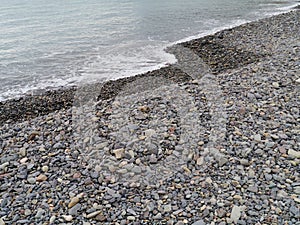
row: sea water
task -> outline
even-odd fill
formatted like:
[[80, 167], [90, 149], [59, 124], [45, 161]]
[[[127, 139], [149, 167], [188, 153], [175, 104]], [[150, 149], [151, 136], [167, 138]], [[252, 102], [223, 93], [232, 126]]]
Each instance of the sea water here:
[[0, 101], [30, 93], [36, 90], [46, 89], [92, 82], [97, 82], [129, 76], [155, 69], [176, 61], [175, 57], [165, 52], [165, 47], [181, 41], [212, 33], [216, 31], [286, 11], [298, 3], [297, 1], [251, 0], [150, 0], [50, 0], [0, 0]]

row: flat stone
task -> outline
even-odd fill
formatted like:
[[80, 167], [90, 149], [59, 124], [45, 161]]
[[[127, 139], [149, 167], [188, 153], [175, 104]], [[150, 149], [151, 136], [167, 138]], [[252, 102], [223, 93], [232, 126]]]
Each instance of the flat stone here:
[[138, 174], [141, 173], [142, 170], [141, 169], [139, 166], [135, 166], [130, 170], [133, 172]]
[[68, 206], [68, 208], [71, 208], [77, 204], [80, 200], [77, 196], [75, 197], [73, 197], [69, 203]]
[[87, 215], [86, 218], [90, 219], [91, 218], [95, 217], [99, 214], [103, 212], [101, 211], [97, 211], [93, 212]]
[[135, 217], [133, 216], [127, 216], [127, 220], [132, 221], [136, 220], [135, 219]]
[[159, 213], [154, 216], [153, 217], [154, 220], [161, 220], [162, 219], [162, 215], [163, 214]]
[[31, 210], [29, 209], [25, 209], [24, 214], [26, 216], [28, 216], [32, 214]]
[[0, 165], [0, 170], [4, 170], [9, 164], [9, 162], [4, 162], [4, 163]]
[[36, 183], [36, 178], [32, 177], [28, 177], [27, 182], [28, 180], [28, 183], [32, 184]]
[[42, 171], [44, 172], [48, 172], [49, 171], [49, 167], [45, 165], [45, 166], [42, 167]]
[[172, 211], [172, 207], [171, 204], [167, 204], [169, 205], [165, 205], [164, 208], [164, 212], [168, 212], [167, 213]]
[[73, 220], [73, 216], [71, 215], [62, 215], [62, 217], [63, 217], [65, 221], [69, 222]]
[[195, 222], [191, 225], [206, 225], [206, 224], [203, 220], [199, 220]]
[[52, 224], [55, 222], [56, 218], [56, 216], [54, 215], [50, 217], [49, 223]]
[[257, 185], [250, 185], [247, 190], [251, 192], [256, 193], [258, 192], [258, 189]]
[[43, 174], [40, 174], [36, 179], [37, 182], [42, 182], [47, 180], [47, 176]]
[[240, 161], [241, 165], [248, 166], [250, 165], [250, 163], [248, 159], [241, 159]]
[[300, 158], [300, 151], [296, 151], [291, 149], [288, 150], [288, 155], [295, 158]]
[[76, 204], [76, 205], [69, 209], [69, 214], [75, 216], [79, 215], [78, 214], [78, 212], [81, 208], [81, 204], [80, 203]]
[[3, 219], [1, 217], [0, 219], [0, 225], [5, 225], [5, 223]]
[[21, 159], [20, 162], [21, 164], [25, 164], [28, 160], [28, 159], [29, 158], [25, 157]]
[[23, 157], [25, 157], [27, 154], [27, 152], [25, 148], [20, 148], [19, 154]]
[[120, 149], [116, 149], [112, 151], [115, 155], [116, 158], [118, 159], [122, 159], [124, 157], [125, 153], [125, 149], [123, 148], [118, 148]]
[[37, 218], [41, 218], [45, 212], [46, 211], [40, 208], [37, 210], [37, 212], [35, 216]]
[[279, 88], [280, 86], [278, 82], [273, 82], [272, 85], [274, 88]]
[[241, 216], [241, 212], [242, 212], [241, 208], [238, 206], [234, 205], [231, 212], [230, 219], [236, 224]]
[[148, 129], [147, 131], [146, 129], [144, 133], [147, 138], [148, 138], [155, 135], [156, 133], [156, 131], [152, 129]]
[[253, 139], [258, 142], [261, 142], [261, 135], [259, 134], [257, 134], [253, 136]]

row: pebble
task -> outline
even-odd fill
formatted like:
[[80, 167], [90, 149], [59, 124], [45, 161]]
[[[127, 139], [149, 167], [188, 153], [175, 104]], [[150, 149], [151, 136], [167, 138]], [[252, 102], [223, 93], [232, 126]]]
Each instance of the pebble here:
[[234, 205], [231, 212], [230, 217], [231, 220], [236, 224], [241, 216], [241, 212], [242, 212], [241, 208], [238, 206]]
[[167, 204], [169, 205], [165, 205], [164, 208], [164, 212], [168, 213], [172, 211], [172, 207], [171, 204]]
[[203, 220], [199, 220], [195, 222], [191, 225], [206, 225], [206, 224]]
[[75, 197], [73, 197], [69, 203], [68, 206], [68, 208], [71, 208], [77, 204], [80, 200], [77, 196]]
[[258, 192], [258, 189], [257, 185], [250, 185], [247, 190], [251, 192], [256, 193]]
[[117, 149], [113, 150], [113, 154], [114, 153], [116, 158], [119, 159], [123, 158], [125, 154], [125, 149], [123, 148], [119, 148], [121, 149]]
[[6, 162], [0, 165], [0, 170], [4, 170], [8, 165], [9, 167], [9, 162]]
[[288, 155], [295, 158], [300, 158], [300, 151], [296, 151], [292, 149], [289, 149], [288, 151]]
[[97, 211], [93, 212], [87, 215], [86, 218], [90, 219], [91, 218], [95, 217], [99, 214], [103, 212], [101, 211]]
[[253, 137], [254, 140], [258, 142], [261, 142], [261, 135], [259, 134], [255, 134]]
[[132, 221], [136, 220], [135, 219], [135, 217], [133, 216], [129, 216], [128, 215], [127, 220]]
[[36, 178], [37, 183], [38, 182], [42, 182], [47, 180], [47, 176], [43, 174], [41, 174], [37, 177]]
[[47, 172], [49, 171], [49, 167], [47, 166], [43, 166], [42, 169], [42, 171], [46, 173]]
[[69, 222], [73, 220], [73, 216], [69, 215], [64, 215], [61, 217], [63, 217], [65, 221]]
[[26, 216], [28, 216], [32, 214], [31, 210], [29, 209], [25, 209], [24, 214]]
[[29, 182], [27, 183], [34, 184], [36, 183], [36, 178], [32, 177], [28, 177], [27, 181]]
[[52, 224], [55, 222], [56, 218], [56, 216], [54, 215], [50, 217], [49, 223]]

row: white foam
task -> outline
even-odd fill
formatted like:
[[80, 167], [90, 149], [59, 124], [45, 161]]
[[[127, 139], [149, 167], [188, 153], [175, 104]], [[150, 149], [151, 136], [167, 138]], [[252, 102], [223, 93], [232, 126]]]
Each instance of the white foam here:
[[197, 39], [210, 35], [212, 35], [218, 32], [226, 29], [230, 29], [246, 23], [251, 22], [250, 20], [237, 20], [225, 26], [219, 26], [209, 30], [205, 31], [202, 32], [196, 35], [191, 36], [184, 38], [172, 43], [169, 45], [167, 46], [169, 47], [173, 45], [189, 41], [196, 39]]
[[139, 74], [158, 69], [172, 63], [176, 62], [175, 56], [164, 51], [168, 44], [161, 42], [144, 41], [132, 42], [134, 41], [120, 44], [116, 47], [105, 52], [101, 52], [97, 58], [81, 69], [81, 82], [92, 82], [96, 81], [100, 78], [101, 79], [106, 78], [106, 80], [113, 80], [134, 75]]
[[[37, 90], [61, 87], [66, 86], [72, 86], [75, 84], [94, 82], [106, 80], [115, 80], [123, 77], [127, 77], [158, 69], [164, 67], [169, 64], [173, 64], [177, 62], [175, 56], [164, 51], [164, 49], [173, 45], [210, 35], [225, 29], [228, 29], [253, 21], [253, 20], [238, 19], [224, 26], [218, 26], [218, 20], [206, 21], [204, 23], [212, 23], [207, 27], [213, 27], [215, 28], [201, 31], [196, 35], [190, 36], [171, 43], [170, 42], [154, 41], [149, 36], [148, 40], [140, 41], [131, 41], [122, 43], [116, 46], [97, 47], [95, 51], [99, 53], [96, 58], [94, 52], [86, 61], [85, 66], [78, 68], [71, 72], [69, 77], [61, 79], [58, 76], [48, 80], [43, 80], [22, 86], [12, 86], [11, 89], [1, 91], [0, 96], [0, 101], [21, 96], [25, 94], [37, 92]], [[296, 3], [289, 6], [279, 7], [277, 8], [263, 9], [263, 12], [259, 12], [257, 20], [267, 17], [290, 11], [300, 3]], [[50, 55], [49, 57], [55, 57], [55, 55]], [[204, 21], [195, 21], [199, 23]]]

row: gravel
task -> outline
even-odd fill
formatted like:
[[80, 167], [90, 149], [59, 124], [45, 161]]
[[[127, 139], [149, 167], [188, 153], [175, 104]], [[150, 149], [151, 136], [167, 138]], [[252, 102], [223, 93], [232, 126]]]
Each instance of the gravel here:
[[299, 206], [300, 202], [299, 113], [300, 11], [296, 10], [222, 31], [215, 34], [170, 47], [167, 51], [174, 53], [179, 63], [144, 74], [92, 86], [75, 87], [67, 90], [53, 90], [0, 103], [0, 224], [187, 224], [300, 224]]

